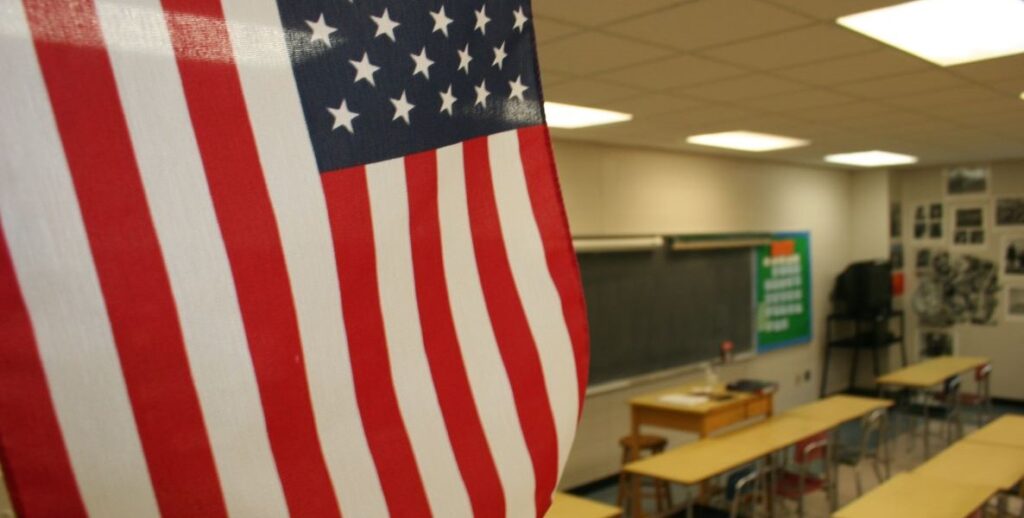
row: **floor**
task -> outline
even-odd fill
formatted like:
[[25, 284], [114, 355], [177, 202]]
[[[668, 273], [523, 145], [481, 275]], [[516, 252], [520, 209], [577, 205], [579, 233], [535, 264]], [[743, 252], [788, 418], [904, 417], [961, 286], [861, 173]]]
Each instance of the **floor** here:
[[[921, 436], [917, 435], [912, 443], [909, 439], [909, 435], [905, 432], [909, 420], [906, 415], [897, 413], [893, 418], [890, 450], [893, 457], [891, 466], [893, 474], [913, 469], [924, 461], [924, 456]], [[573, 491], [581, 496], [615, 505], [617, 496], [617, 486], [613, 480], [603, 484], [593, 485], [580, 492]], [[857, 495], [852, 468], [840, 468], [838, 490], [840, 507], [856, 499]], [[824, 518], [829, 516], [828, 504], [823, 493], [809, 495], [805, 500], [806, 516], [810, 518]], [[879, 483], [874, 474], [869, 461], [865, 461], [858, 467], [865, 492], [869, 491]], [[946, 445], [944, 432], [940, 420], [932, 419], [932, 456]], [[845, 443], [856, 442], [859, 436], [859, 427], [856, 423], [842, 427], [839, 431], [839, 441]], [[1022, 502], [1019, 498], [1011, 498], [1008, 502], [1008, 509], [1011, 516], [1020, 516]], [[977, 420], [975, 415], [964, 412], [965, 434], [973, 431], [976, 427]], [[673, 486], [673, 501], [677, 503], [686, 501], [687, 489], [679, 486]], [[796, 516], [796, 506], [790, 502], [785, 509], [780, 509], [775, 516]], [[996, 407], [996, 413], [1024, 413], [1024, 407]]]

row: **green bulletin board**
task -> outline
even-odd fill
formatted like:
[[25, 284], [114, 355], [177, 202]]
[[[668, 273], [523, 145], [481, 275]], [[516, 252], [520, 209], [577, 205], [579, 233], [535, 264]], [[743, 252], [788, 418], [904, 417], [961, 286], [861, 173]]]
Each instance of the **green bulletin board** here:
[[770, 245], [760, 246], [757, 250], [757, 351], [762, 352], [810, 342], [812, 334], [812, 315], [810, 236], [808, 232], [773, 234]]

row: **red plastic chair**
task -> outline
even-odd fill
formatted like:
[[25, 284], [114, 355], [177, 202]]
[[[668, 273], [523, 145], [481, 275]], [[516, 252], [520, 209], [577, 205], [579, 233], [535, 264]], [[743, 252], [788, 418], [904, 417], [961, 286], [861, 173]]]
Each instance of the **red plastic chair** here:
[[[797, 512], [800, 517], [805, 517], [804, 504], [805, 495], [819, 491], [825, 491], [831, 509], [835, 509], [835, 501], [832, 494], [831, 469], [829, 462], [829, 443], [827, 434], [822, 433], [803, 440], [796, 444], [793, 456], [793, 464], [796, 470], [782, 470], [776, 475], [775, 493], [782, 498], [796, 501], [798, 508]], [[818, 461], [824, 461], [824, 470], [820, 473], [811, 472], [811, 465]]]

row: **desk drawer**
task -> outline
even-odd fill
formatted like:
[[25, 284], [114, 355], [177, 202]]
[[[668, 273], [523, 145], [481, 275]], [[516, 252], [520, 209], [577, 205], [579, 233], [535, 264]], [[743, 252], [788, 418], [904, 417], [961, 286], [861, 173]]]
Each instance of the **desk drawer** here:
[[747, 413], [746, 417], [751, 417], [770, 414], [771, 408], [771, 396], [765, 397], [757, 397], [746, 404]]

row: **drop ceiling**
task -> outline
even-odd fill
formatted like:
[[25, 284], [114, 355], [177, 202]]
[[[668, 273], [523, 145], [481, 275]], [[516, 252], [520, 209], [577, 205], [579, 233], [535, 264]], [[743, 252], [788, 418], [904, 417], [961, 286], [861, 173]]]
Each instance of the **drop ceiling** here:
[[[899, 3], [885, 0], [533, 0], [545, 100], [630, 112], [636, 116], [630, 122], [573, 130], [552, 129], [554, 137], [712, 154], [743, 156], [834, 168], [822, 159], [826, 154], [879, 149], [918, 156], [923, 164], [963, 163], [1024, 158], [1024, 54], [943, 68], [838, 26], [833, 21], [839, 16]], [[811, 140], [807, 147], [755, 154], [717, 150], [685, 143], [688, 135], [744, 129]]]

